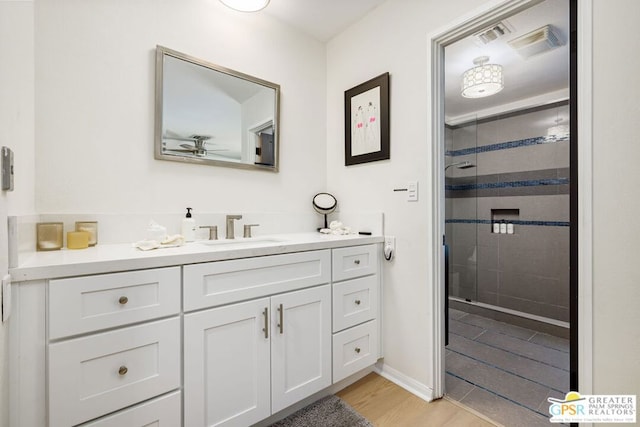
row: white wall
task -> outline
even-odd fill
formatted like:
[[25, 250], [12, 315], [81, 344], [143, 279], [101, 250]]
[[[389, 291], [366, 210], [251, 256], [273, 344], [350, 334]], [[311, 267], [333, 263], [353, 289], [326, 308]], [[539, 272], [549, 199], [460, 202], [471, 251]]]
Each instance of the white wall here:
[[[363, 19], [329, 42], [327, 51], [327, 189], [335, 194], [344, 210], [382, 210], [385, 215], [385, 234], [397, 237], [396, 259], [391, 263], [385, 263], [384, 278], [384, 329], [385, 365], [418, 382], [418, 386], [432, 387], [432, 349], [431, 296], [432, 290], [430, 260], [431, 239], [440, 237], [428, 235], [431, 221], [431, 184], [430, 179], [431, 149], [427, 125], [429, 96], [427, 73], [429, 58], [429, 34], [479, 6], [478, 1], [462, 0], [447, 2], [432, 0], [388, 0]], [[344, 167], [344, 91], [387, 71], [390, 75], [390, 132], [391, 160], [348, 167]], [[406, 193], [393, 192], [393, 188], [405, 188], [409, 180], [419, 180], [419, 202], [406, 202]]]
[[[249, 210], [311, 211], [310, 197], [325, 186], [325, 48], [323, 44], [292, 30], [263, 14], [244, 14], [230, 10], [218, 1], [94, 0], [80, 2], [71, 0], [39, 0], [36, 4], [36, 162], [37, 178], [36, 209], [42, 213], [103, 213], [182, 212], [187, 205], [193, 207], [195, 212], [245, 212]], [[158, 44], [282, 85], [280, 173], [258, 172], [153, 160], [154, 88], [154, 51]]]
[[621, 0], [614, 3], [604, 0], [594, 0], [593, 59], [593, 142], [594, 260], [593, 264], [594, 288], [594, 353], [594, 392], [602, 394], [634, 394], [640, 396], [640, 328], [640, 270], [637, 265], [640, 254], [640, 193], [639, 189], [640, 129], [640, 84], [637, 71], [640, 67], [640, 58], [631, 52], [636, 52], [639, 38], [638, 21], [640, 14], [640, 2], [633, 0]]
[[[0, 192], [0, 259], [0, 277], [6, 275], [8, 268], [7, 229], [7, 215], [30, 215], [35, 212], [34, 201], [34, 139], [33, 122], [34, 118], [33, 83], [34, 68], [33, 45], [34, 41], [33, 30], [33, 3], [29, 1], [0, 2], [0, 56], [3, 64], [0, 68], [0, 146], [6, 146], [14, 150], [15, 174], [15, 190], [11, 192]], [[7, 322], [0, 324], [0, 427], [9, 427], [8, 383], [8, 351], [9, 345], [8, 332], [11, 319]]]
[[[477, 2], [458, 0], [452, 2], [405, 0], [389, 0], [327, 45], [327, 189], [336, 193], [344, 208], [379, 210], [385, 212], [385, 234], [398, 237], [397, 259], [385, 267], [385, 364], [430, 388], [433, 384], [430, 342], [432, 330], [430, 316], [432, 287], [429, 264], [431, 239], [440, 237], [428, 235], [428, 226], [431, 222], [430, 141], [427, 125], [429, 95], [426, 77], [428, 64], [428, 35], [480, 6]], [[640, 178], [636, 164], [640, 154], [639, 134], [640, 88], [635, 72], [640, 66], [640, 58], [631, 54], [638, 39], [637, 18], [640, 14], [640, 3], [630, 0], [614, 4], [600, 0], [594, 0], [594, 178], [594, 388], [593, 393], [627, 393], [640, 395], [640, 333], [637, 327], [640, 322], [640, 270], [634, 267], [640, 254], [638, 239], [640, 235], [640, 195], [637, 184]], [[344, 168], [343, 139], [343, 91], [386, 71], [391, 73], [391, 160]], [[404, 187], [407, 180], [420, 180], [420, 202], [411, 204], [404, 201], [402, 193], [392, 193], [393, 188]]]

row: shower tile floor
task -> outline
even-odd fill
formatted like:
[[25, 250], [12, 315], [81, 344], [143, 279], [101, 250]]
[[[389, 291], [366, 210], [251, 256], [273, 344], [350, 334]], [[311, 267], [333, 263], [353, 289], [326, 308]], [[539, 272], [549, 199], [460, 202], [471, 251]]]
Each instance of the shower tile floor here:
[[547, 397], [562, 399], [569, 390], [569, 340], [453, 309], [449, 309], [449, 344], [446, 348], [446, 394], [449, 398], [459, 402], [506, 426], [550, 426]]

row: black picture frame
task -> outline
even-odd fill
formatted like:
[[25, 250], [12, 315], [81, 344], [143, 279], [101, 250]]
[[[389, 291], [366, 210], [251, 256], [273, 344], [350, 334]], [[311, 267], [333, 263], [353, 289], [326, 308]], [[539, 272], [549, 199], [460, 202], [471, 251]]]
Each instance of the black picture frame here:
[[348, 90], [345, 93], [345, 166], [353, 165], [382, 160], [390, 159], [389, 105], [389, 84], [390, 76], [387, 72]]

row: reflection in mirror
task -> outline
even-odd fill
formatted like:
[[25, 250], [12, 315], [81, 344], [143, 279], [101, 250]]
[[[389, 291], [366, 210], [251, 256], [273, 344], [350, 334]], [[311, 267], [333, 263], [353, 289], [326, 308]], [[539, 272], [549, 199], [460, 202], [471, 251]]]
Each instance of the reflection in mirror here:
[[278, 171], [278, 117], [279, 85], [209, 63], [157, 45], [156, 54], [156, 120], [155, 159]]

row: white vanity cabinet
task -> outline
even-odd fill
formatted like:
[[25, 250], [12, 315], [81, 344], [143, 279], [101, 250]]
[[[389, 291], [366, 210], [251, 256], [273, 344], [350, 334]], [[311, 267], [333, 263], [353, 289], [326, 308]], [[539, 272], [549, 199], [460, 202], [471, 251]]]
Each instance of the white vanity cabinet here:
[[[252, 300], [185, 314], [184, 321], [185, 370], [184, 381], [185, 413], [185, 426], [246, 426], [257, 422], [320, 390], [331, 385], [331, 297], [330, 274], [330, 250], [189, 266], [185, 266], [185, 306], [188, 299], [187, 294], [205, 289], [212, 295], [226, 288], [229, 280], [237, 281], [238, 298], [257, 297]], [[269, 295], [275, 289], [280, 290], [283, 283], [292, 291]], [[229, 296], [209, 299], [211, 304], [221, 301], [229, 303]]]
[[[140, 427], [154, 425], [164, 427], [245, 426], [255, 424], [370, 366], [382, 356], [380, 342], [380, 238], [354, 239], [349, 242], [312, 236], [313, 245], [236, 252], [206, 257], [194, 246], [195, 261], [183, 254], [169, 256], [134, 253], [142, 258], [129, 265], [106, 261], [106, 267], [97, 260], [92, 268], [65, 263], [63, 251], [59, 268], [34, 269], [18, 268], [12, 274], [22, 274], [23, 282], [15, 282], [12, 299], [14, 307], [10, 324], [10, 427]], [[51, 256], [42, 255], [47, 263]]]

